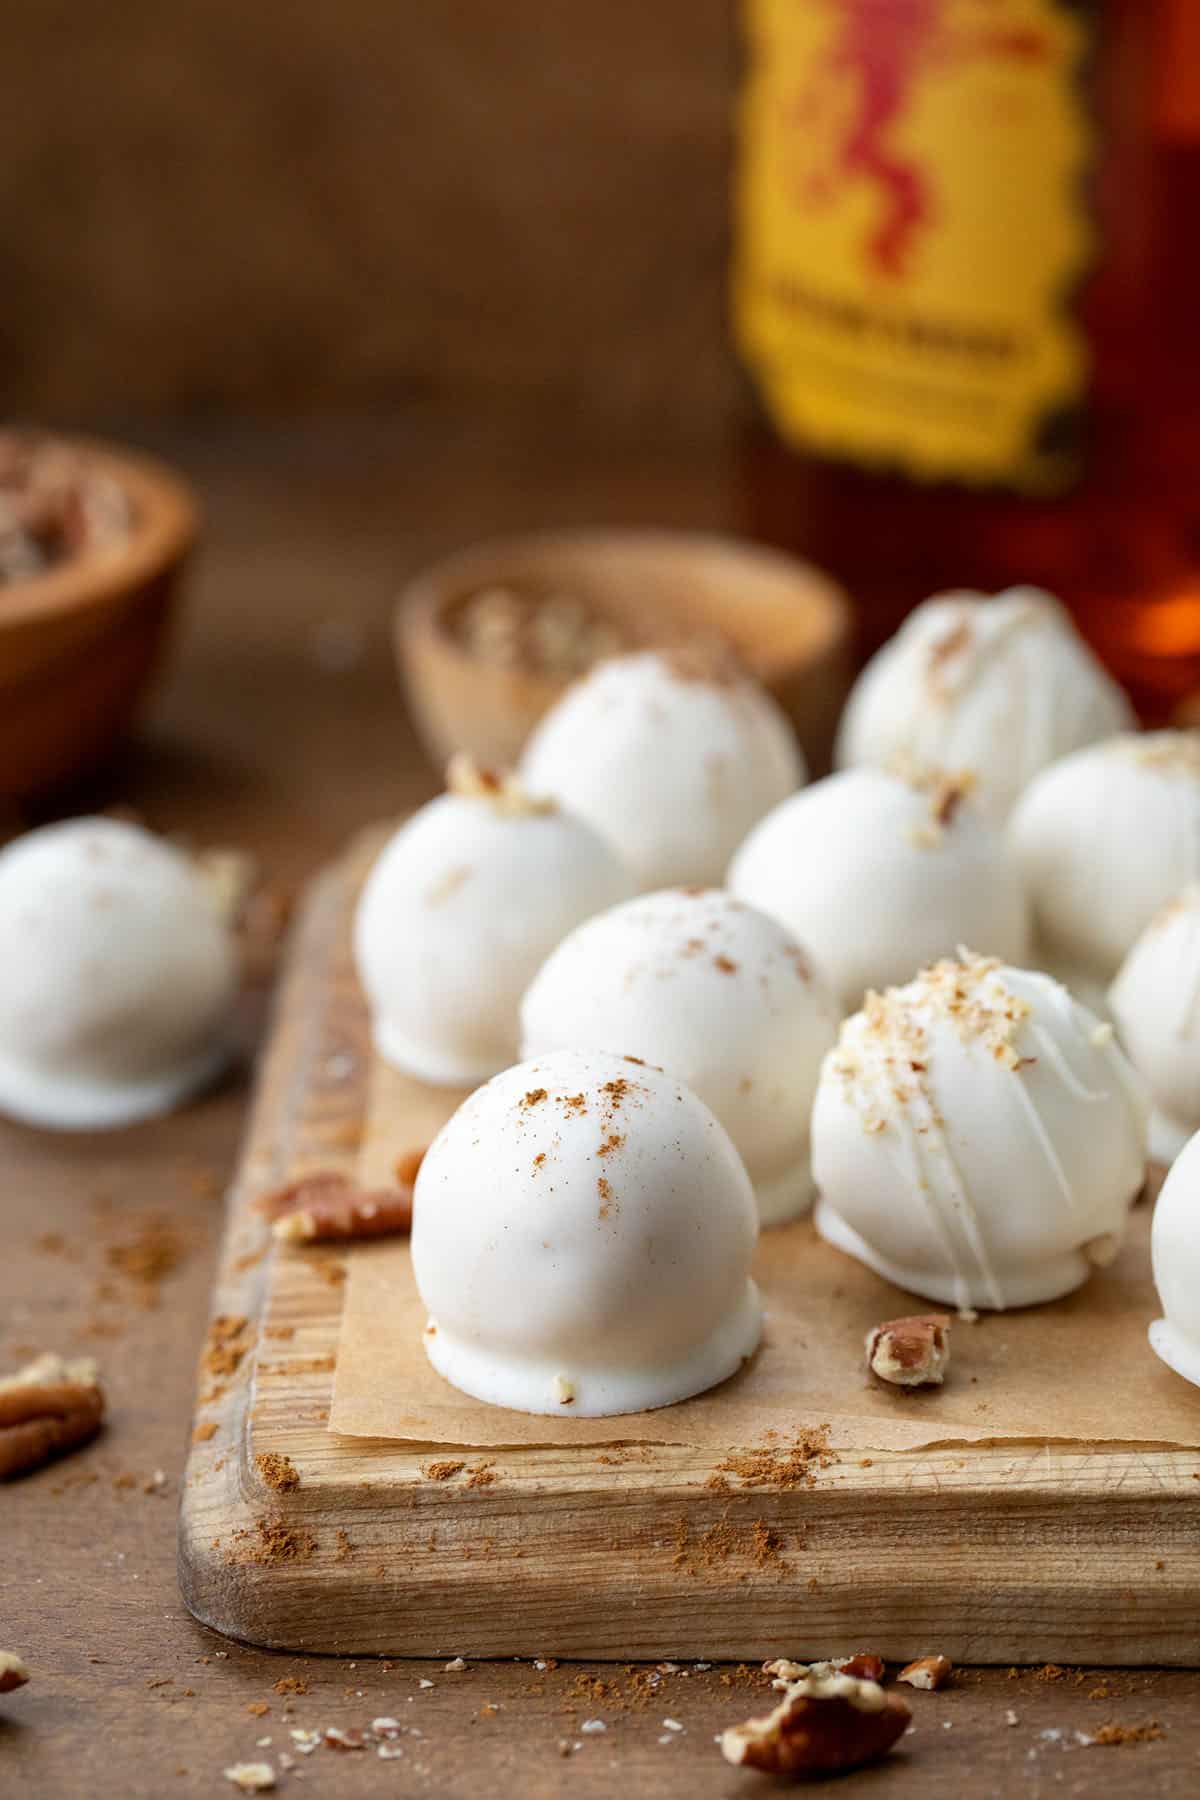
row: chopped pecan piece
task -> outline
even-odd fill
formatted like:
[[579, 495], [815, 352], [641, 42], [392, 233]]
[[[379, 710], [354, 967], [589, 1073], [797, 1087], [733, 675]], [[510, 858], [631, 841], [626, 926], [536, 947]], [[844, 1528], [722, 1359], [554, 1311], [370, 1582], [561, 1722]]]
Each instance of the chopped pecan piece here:
[[953, 1667], [949, 1658], [939, 1654], [932, 1654], [914, 1660], [899, 1673], [897, 1679], [915, 1688], [928, 1691], [940, 1688], [949, 1680]]
[[238, 1763], [225, 1768], [223, 1772], [225, 1779], [244, 1793], [251, 1794], [270, 1792], [276, 1788], [276, 1776], [272, 1766], [264, 1762], [252, 1763]]
[[893, 1385], [912, 1386], [942, 1383], [949, 1363], [949, 1340], [950, 1318], [943, 1314], [929, 1314], [887, 1321], [874, 1327], [867, 1335], [866, 1348], [868, 1366], [877, 1377]]
[[30, 1672], [23, 1659], [14, 1652], [0, 1651], [0, 1694], [12, 1691], [26, 1684], [30, 1678]]
[[874, 1653], [860, 1652], [848, 1657], [830, 1659], [804, 1664], [781, 1658], [763, 1664], [763, 1671], [775, 1677], [774, 1687], [784, 1690], [811, 1677], [827, 1677], [834, 1674], [846, 1674], [860, 1679], [877, 1682], [882, 1681], [885, 1671], [885, 1660]]

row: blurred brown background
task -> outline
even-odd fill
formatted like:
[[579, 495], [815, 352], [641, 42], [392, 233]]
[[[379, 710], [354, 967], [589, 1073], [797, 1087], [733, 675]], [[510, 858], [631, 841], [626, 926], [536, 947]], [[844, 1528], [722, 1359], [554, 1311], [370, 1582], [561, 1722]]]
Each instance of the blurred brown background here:
[[726, 413], [735, 386], [723, 321], [727, 162], [735, 43], [730, 0], [439, 0], [420, 5], [399, 0], [90, 0], [7, 0], [0, 23], [4, 99], [0, 111], [0, 405], [6, 413], [82, 424], [172, 416], [377, 410], [415, 401], [468, 409], [513, 409], [658, 435], [704, 432]]

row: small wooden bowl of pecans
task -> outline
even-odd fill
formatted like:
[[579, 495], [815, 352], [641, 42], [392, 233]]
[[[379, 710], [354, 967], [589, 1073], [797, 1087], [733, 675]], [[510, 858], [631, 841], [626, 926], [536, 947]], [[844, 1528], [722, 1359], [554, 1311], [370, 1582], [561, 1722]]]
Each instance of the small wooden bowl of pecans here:
[[815, 567], [755, 544], [713, 534], [633, 529], [553, 531], [490, 541], [451, 555], [413, 578], [399, 599], [396, 620], [397, 654], [418, 734], [438, 765], [460, 749], [488, 766], [512, 766], [532, 728], [572, 680], [606, 657], [635, 649], [721, 641], [771, 690], [792, 719], [812, 767], [826, 766], [835, 724], [849, 681], [850, 609], [843, 591]]
[[24, 432], [0, 432], [0, 798], [18, 799], [55, 789], [102, 758], [130, 721], [159, 663], [184, 561], [196, 537], [198, 514], [193, 496], [180, 477], [150, 458], [96, 442]]

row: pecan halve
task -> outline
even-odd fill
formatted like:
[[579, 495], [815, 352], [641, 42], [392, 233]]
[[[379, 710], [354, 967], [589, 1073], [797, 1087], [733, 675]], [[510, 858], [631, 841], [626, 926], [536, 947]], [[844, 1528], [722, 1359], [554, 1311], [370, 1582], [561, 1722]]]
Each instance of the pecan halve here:
[[48, 1352], [12, 1376], [0, 1380], [0, 1479], [34, 1470], [61, 1453], [85, 1443], [97, 1434], [104, 1416], [104, 1397], [94, 1363], [87, 1359], [68, 1361]]
[[314, 1244], [407, 1234], [412, 1224], [412, 1190], [408, 1186], [364, 1191], [339, 1172], [316, 1172], [259, 1198], [255, 1207], [273, 1221], [273, 1234], [283, 1241], [300, 1244]]
[[779, 1775], [820, 1775], [859, 1767], [886, 1754], [903, 1734], [911, 1721], [910, 1709], [898, 1697], [885, 1694], [878, 1684], [844, 1675], [810, 1678], [791, 1689], [771, 1713], [727, 1729], [720, 1738], [722, 1753], [728, 1762]]

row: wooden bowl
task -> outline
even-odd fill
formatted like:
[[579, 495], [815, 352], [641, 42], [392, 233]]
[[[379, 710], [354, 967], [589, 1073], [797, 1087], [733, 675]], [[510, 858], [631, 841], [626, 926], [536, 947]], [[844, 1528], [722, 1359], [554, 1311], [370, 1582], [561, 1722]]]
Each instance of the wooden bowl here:
[[0, 586], [0, 797], [21, 798], [52, 791], [102, 758], [131, 721], [159, 663], [176, 596], [178, 576], [197, 533], [198, 510], [190, 490], [180, 478], [153, 459], [88, 440], [60, 440], [80, 454], [91, 468], [120, 484], [132, 502], [132, 533], [116, 545], [85, 550], [41, 576]]
[[417, 575], [402, 592], [396, 612], [396, 648], [415, 724], [428, 753], [439, 766], [458, 749], [494, 766], [513, 765], [532, 727], [567, 687], [570, 678], [495, 665], [472, 652], [446, 621], [467, 596], [489, 587], [571, 593], [643, 644], [721, 635], [778, 699], [793, 722], [811, 766], [817, 772], [827, 767], [833, 733], [849, 682], [851, 621], [848, 599], [833, 581], [812, 566], [752, 543], [712, 534], [632, 529], [549, 532], [489, 541], [450, 556]]

